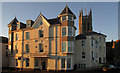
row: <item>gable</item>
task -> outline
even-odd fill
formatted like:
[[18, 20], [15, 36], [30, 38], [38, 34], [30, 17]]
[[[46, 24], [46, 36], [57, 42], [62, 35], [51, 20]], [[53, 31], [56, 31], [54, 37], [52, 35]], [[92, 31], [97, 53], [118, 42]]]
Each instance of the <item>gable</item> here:
[[42, 25], [44, 24], [50, 26], [50, 25], [46, 18], [41, 14], [40, 14], [34, 23], [32, 27], [34, 29], [38, 28]]

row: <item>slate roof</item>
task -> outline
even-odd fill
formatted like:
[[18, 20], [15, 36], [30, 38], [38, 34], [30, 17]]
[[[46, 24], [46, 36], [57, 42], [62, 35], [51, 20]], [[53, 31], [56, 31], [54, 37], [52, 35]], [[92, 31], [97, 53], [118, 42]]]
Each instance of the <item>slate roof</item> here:
[[82, 34], [76, 36], [76, 40], [81, 39], [86, 39], [86, 36], [91, 35], [102, 35], [106, 37], [106, 35], [99, 33], [98, 33], [94, 31], [93, 31], [91, 32], [90, 32]]
[[16, 24], [18, 22], [17, 18], [16, 17], [7, 25]]
[[60, 24], [59, 18], [55, 18], [53, 19], [48, 19], [48, 21], [51, 25], [54, 24]]
[[75, 14], [71, 11], [69, 7], [66, 5], [62, 12], [61, 11], [60, 15], [65, 14], [73, 14], [75, 18], [76, 18]]

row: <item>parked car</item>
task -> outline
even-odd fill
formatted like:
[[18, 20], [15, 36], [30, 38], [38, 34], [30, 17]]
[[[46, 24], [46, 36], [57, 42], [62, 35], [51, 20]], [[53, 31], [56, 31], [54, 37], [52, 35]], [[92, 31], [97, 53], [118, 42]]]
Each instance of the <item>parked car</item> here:
[[115, 71], [116, 69], [117, 68], [113, 65], [103, 65], [102, 67], [102, 71]]

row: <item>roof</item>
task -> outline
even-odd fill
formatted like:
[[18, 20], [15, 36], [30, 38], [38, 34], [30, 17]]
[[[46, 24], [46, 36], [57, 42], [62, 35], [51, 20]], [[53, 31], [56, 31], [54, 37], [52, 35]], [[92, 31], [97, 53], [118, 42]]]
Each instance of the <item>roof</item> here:
[[17, 18], [16, 17], [7, 25], [16, 24], [18, 22]]
[[54, 19], [50, 19], [46, 20], [52, 25], [53, 24], [60, 24], [59, 18], [55, 18]]
[[7, 45], [8, 41], [8, 38], [6, 37], [0, 36], [0, 43], [6, 43]]
[[86, 35], [97, 35], [95, 34], [99, 35], [102, 35], [106, 37], [106, 35], [104, 35], [104, 34], [93, 31], [91, 32], [83, 33]]
[[75, 19], [76, 18], [75, 14], [71, 11], [69, 7], [66, 5], [62, 12], [61, 11], [60, 15], [65, 14], [70, 14], [74, 15]]
[[81, 39], [86, 39], [86, 35], [85, 34], [81, 34], [76, 36], [76, 40]]
[[96, 35], [96, 34], [98, 35], [102, 35], [106, 37], [106, 35], [92, 31], [93, 32], [89, 32], [82, 34], [80, 34], [76, 36], [76, 40], [81, 39], [86, 39], [86, 36], [92, 35]]

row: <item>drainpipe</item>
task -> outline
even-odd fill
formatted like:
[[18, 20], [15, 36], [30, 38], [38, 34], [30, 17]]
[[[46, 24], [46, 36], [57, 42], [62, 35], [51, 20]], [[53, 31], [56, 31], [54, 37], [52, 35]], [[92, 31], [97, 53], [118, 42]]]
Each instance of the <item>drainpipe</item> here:
[[22, 72], [23, 66], [23, 59], [24, 47], [24, 30], [22, 30], [22, 34], [23, 32], [22, 37], [22, 57], [21, 55], [22, 66], [21, 70]]

